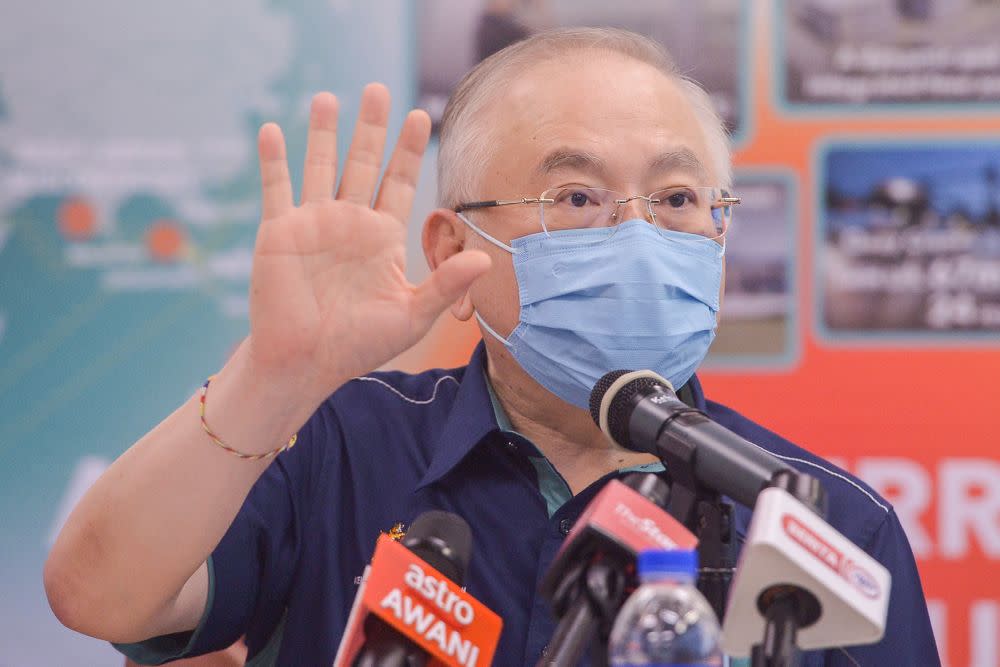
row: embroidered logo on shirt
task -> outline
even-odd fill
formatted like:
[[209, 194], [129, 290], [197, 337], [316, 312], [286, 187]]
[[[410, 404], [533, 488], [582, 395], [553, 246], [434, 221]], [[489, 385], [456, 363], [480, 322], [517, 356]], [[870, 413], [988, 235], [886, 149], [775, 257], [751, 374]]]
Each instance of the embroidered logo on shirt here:
[[385, 534], [394, 541], [398, 542], [405, 536], [407, 527], [403, 522], [397, 522]]
[[[406, 533], [407, 527], [404, 522], [397, 522], [387, 531], [381, 531], [381, 534], [385, 535], [394, 542], [400, 542]], [[354, 577], [354, 581], [353, 582], [355, 586], [360, 586], [364, 579], [364, 575], [359, 575]]]

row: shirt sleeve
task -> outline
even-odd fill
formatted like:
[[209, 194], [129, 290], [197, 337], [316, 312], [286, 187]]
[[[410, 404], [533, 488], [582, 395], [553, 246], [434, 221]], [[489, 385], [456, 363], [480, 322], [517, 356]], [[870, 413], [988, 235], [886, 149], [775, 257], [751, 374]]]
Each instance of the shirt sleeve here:
[[877, 643], [827, 651], [825, 664], [830, 667], [864, 667], [880, 665], [920, 665], [924, 667], [940, 667], [940, 660], [918, 571], [911, 548], [895, 512], [890, 509], [866, 550], [889, 570], [892, 577], [888, 612], [884, 637]]
[[[301, 429], [295, 446], [277, 457], [253, 486], [236, 517], [208, 560], [208, 594], [206, 608], [198, 625], [193, 631], [154, 637], [134, 644], [113, 644], [115, 648], [138, 663], [155, 665], [224, 649], [246, 635], [251, 654], [264, 645], [283, 617], [302, 541], [302, 527], [307, 519], [316, 484], [322, 476], [321, 469], [340, 454], [342, 437], [334, 412], [324, 405]], [[234, 457], [233, 465], [244, 463]]]
[[208, 575], [206, 606], [198, 625], [193, 631], [169, 634], [134, 643], [112, 643], [113, 647], [128, 658], [140, 665], [157, 665], [194, 655], [193, 650], [205, 628], [209, 613], [213, 606], [215, 590], [214, 565], [211, 554], [206, 562]]

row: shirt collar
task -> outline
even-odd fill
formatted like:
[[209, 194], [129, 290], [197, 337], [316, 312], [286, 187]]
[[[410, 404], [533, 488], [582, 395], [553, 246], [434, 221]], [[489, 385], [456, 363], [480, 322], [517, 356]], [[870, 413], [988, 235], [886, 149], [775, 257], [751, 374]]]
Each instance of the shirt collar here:
[[[446, 475], [455, 467], [480, 443], [490, 434], [510, 427], [509, 422], [501, 425], [498, 420], [498, 414], [491, 396], [486, 373], [486, 353], [484, 344], [481, 340], [476, 347], [463, 375], [459, 388], [443, 429], [438, 437], [431, 461], [419, 484], [418, 489], [432, 484]], [[689, 405], [703, 411], [708, 407], [698, 376], [692, 376], [678, 393], [679, 398]]]
[[497, 396], [488, 375], [484, 375], [484, 379], [494, 416], [498, 426], [501, 431], [515, 432], [512, 424]]
[[419, 484], [418, 489], [434, 483], [443, 477], [462, 461], [468, 453], [491, 433], [499, 430], [486, 383], [486, 354], [484, 345], [481, 340], [476, 347], [462, 377], [458, 390], [443, 428], [437, 440], [430, 464]]
[[699, 379], [695, 374], [686, 382], [677, 393], [678, 397], [686, 404], [703, 412], [707, 410], [707, 401]]

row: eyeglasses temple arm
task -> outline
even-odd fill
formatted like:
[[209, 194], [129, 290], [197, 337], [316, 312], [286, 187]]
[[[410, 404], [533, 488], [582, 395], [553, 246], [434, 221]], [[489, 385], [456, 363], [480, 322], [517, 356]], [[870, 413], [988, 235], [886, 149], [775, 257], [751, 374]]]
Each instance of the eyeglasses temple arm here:
[[521, 199], [503, 200], [491, 200], [463, 203], [457, 205], [454, 209], [455, 212], [461, 212], [467, 210], [502, 206], [518, 204], [553, 203], [554, 200], [542, 198], [519, 198]]

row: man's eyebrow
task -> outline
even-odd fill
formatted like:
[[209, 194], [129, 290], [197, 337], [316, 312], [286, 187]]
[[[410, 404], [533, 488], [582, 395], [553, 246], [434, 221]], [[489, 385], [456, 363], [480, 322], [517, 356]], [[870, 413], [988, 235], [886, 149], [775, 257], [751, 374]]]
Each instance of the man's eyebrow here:
[[663, 153], [650, 163], [649, 172], [654, 173], [660, 173], [674, 171], [684, 171], [703, 180], [708, 179], [709, 173], [706, 167], [698, 158], [694, 152], [687, 148], [681, 148], [676, 150]]
[[[601, 175], [605, 173], [606, 167], [605, 162], [595, 154], [584, 151], [566, 148], [559, 148], [546, 155], [537, 168], [538, 174], [544, 176], [561, 169], [569, 169]], [[686, 172], [700, 180], [707, 180], [709, 171], [692, 150], [683, 147], [663, 153], [650, 162], [649, 172], [653, 174], [676, 171]]]
[[560, 148], [549, 153], [539, 164], [537, 171], [540, 175], [546, 175], [560, 169], [571, 169], [593, 173], [603, 173], [605, 169], [605, 164], [603, 160], [594, 154], [565, 148]]

